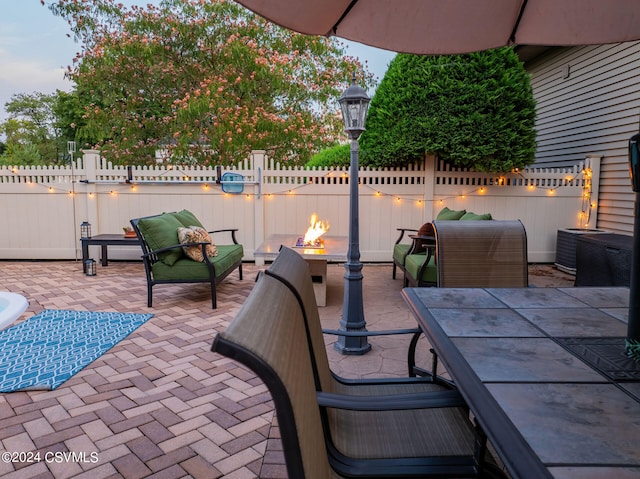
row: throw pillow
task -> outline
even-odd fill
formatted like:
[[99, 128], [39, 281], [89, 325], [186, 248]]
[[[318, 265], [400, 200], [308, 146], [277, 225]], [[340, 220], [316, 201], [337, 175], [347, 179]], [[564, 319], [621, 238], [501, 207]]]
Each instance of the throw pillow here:
[[[207, 242], [211, 244], [206, 246], [206, 253], [208, 257], [218, 256], [217, 249], [211, 237], [205, 229], [198, 226], [192, 226], [188, 227], [182, 227], [177, 229], [178, 238], [181, 244], [201, 242]], [[192, 246], [183, 246], [183, 250], [188, 257], [195, 261], [204, 262], [201, 245], [194, 245]]]

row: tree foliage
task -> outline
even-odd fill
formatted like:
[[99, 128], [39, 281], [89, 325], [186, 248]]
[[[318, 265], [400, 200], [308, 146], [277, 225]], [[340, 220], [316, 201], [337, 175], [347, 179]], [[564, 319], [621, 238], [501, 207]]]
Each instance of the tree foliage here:
[[21, 93], [12, 95], [9, 101], [5, 103], [5, 110], [9, 117], [0, 124], [0, 132], [6, 137], [6, 148], [3, 154], [3, 164], [37, 164], [47, 160], [56, 162], [60, 159], [58, 154], [65, 151], [57, 124], [54, 109], [57, 102], [58, 93], [48, 94], [36, 92], [30, 94]]
[[313, 155], [312, 159], [307, 163], [306, 167], [336, 167], [338, 168], [350, 165], [350, 145], [348, 144], [339, 144], [325, 149]]
[[[372, 76], [364, 71], [358, 61], [344, 55], [343, 47], [334, 39], [305, 36], [274, 26], [233, 2], [222, 0], [162, 0], [158, 6], [134, 7], [129, 9], [110, 0], [58, 0], [49, 7], [55, 14], [66, 18], [83, 49], [68, 73], [76, 85], [79, 104], [84, 105], [83, 117], [73, 122], [78, 140], [95, 143], [104, 155], [117, 162], [136, 163], [153, 162], [158, 148], [168, 149], [172, 158], [204, 164], [229, 164], [244, 158], [254, 149], [265, 149], [275, 159], [307, 161], [313, 152], [333, 143], [343, 133], [336, 100], [354, 71], [366, 83], [372, 83]], [[69, 112], [77, 111], [76, 106], [68, 103]]]
[[505, 48], [462, 55], [440, 56], [425, 56], [398, 54], [392, 61], [371, 102], [365, 129], [360, 141], [364, 163], [377, 166], [404, 165], [423, 158], [427, 152], [461, 167], [473, 167], [479, 171], [504, 172], [531, 164], [536, 149], [534, 124], [535, 118], [535, 105], [528, 75], [512, 48]]

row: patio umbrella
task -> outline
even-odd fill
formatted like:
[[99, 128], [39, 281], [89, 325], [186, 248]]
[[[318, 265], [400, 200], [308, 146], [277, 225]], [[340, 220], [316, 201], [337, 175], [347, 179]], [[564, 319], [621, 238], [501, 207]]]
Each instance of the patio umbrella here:
[[235, 0], [239, 3], [274, 23], [298, 32], [311, 35], [334, 36], [393, 51], [420, 54], [456, 54], [483, 50], [509, 45], [527, 45], [564, 46], [614, 43], [640, 39], [640, 11], [637, 0], [302, 0]]
[[[474, 52], [508, 45], [555, 46], [593, 45], [640, 40], [640, 11], [638, 0], [235, 0], [263, 17], [279, 25], [304, 34], [339, 37], [383, 49], [405, 53], [446, 55]], [[636, 195], [633, 259], [631, 278], [628, 338], [638, 343], [635, 353], [640, 359], [640, 191]]]

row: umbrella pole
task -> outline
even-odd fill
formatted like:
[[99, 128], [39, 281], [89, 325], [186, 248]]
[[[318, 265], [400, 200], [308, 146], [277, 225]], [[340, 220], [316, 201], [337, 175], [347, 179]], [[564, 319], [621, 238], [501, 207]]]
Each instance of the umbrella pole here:
[[634, 224], [634, 230], [632, 246], [632, 258], [630, 288], [627, 339], [627, 348], [630, 356], [637, 360], [640, 360], [640, 193], [635, 193]]
[[629, 166], [632, 183], [632, 187], [635, 194], [634, 217], [634, 228], [632, 244], [632, 256], [628, 318], [628, 325], [626, 343], [627, 354], [640, 363], [640, 134], [635, 134], [629, 141]]

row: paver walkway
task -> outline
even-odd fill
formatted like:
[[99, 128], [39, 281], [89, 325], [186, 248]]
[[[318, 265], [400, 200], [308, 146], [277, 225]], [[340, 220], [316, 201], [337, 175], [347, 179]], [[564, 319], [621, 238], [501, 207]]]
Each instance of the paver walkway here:
[[[0, 266], [0, 289], [24, 294], [31, 303], [23, 319], [47, 309], [71, 309], [97, 311], [152, 312], [155, 317], [56, 390], [0, 394], [0, 450], [16, 454], [0, 461], [0, 476], [6, 479], [99, 478], [286, 478], [270, 397], [264, 385], [248, 370], [209, 351], [214, 334], [227, 326], [251, 289], [259, 267], [245, 263], [245, 280], [239, 281], [235, 272], [219, 286], [217, 311], [211, 309], [208, 288], [204, 285], [168, 285], [154, 288], [154, 308], [146, 308], [146, 287], [143, 264], [111, 262], [108, 267], [97, 266], [97, 277], [84, 276], [80, 262], [27, 262], [1, 261]], [[399, 294], [403, 281], [391, 279], [391, 265], [364, 265], [365, 316], [369, 329], [415, 326]], [[373, 339], [373, 350], [365, 356], [340, 356], [329, 343], [328, 350], [333, 369], [347, 377], [404, 374], [407, 339]], [[337, 328], [342, 308], [342, 265], [329, 265], [328, 306], [320, 309], [324, 327]], [[531, 283], [539, 285], [572, 285], [573, 278], [551, 269], [532, 267]]]

